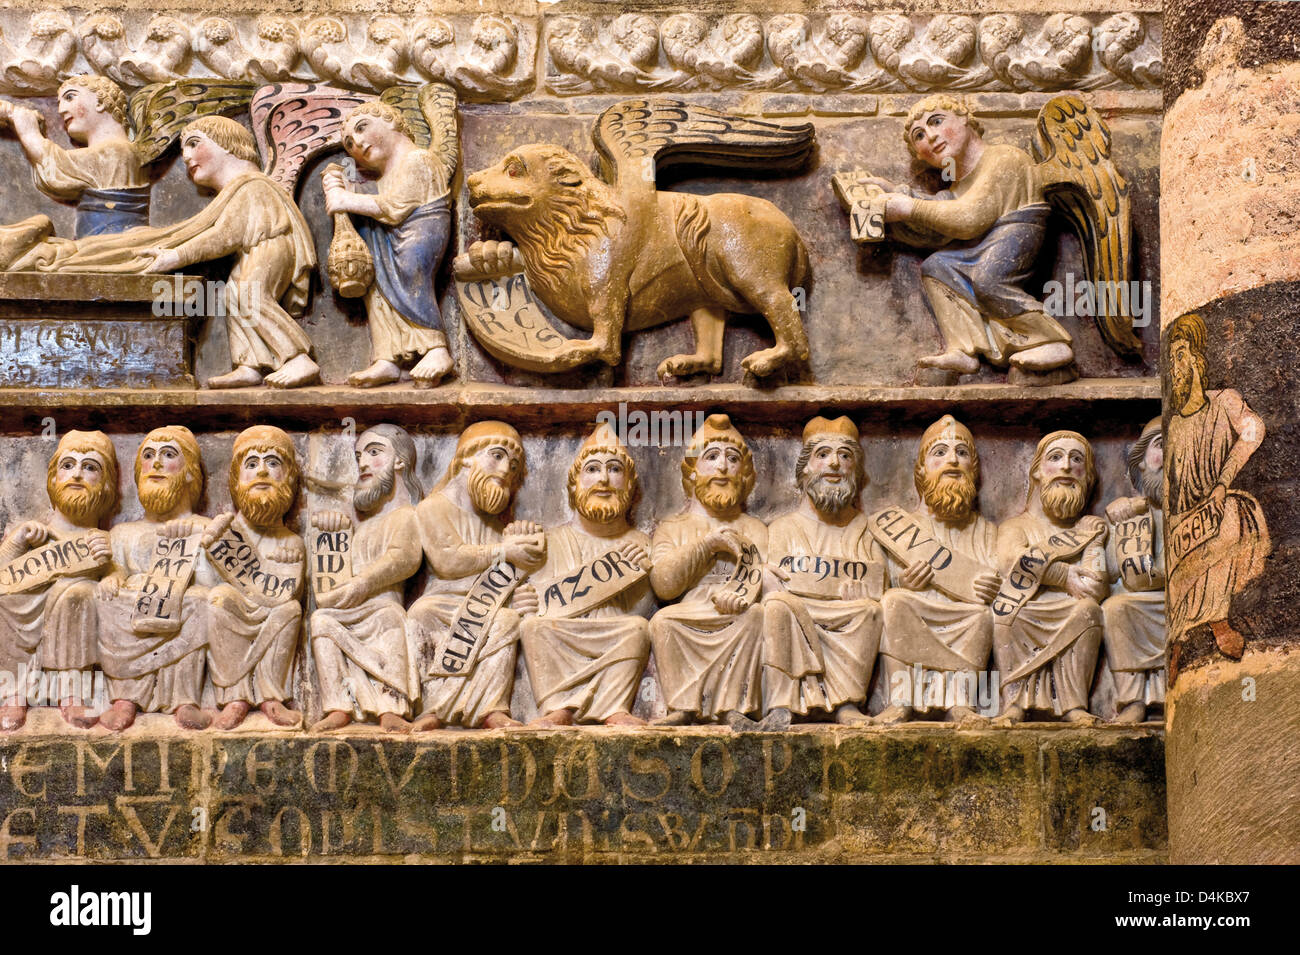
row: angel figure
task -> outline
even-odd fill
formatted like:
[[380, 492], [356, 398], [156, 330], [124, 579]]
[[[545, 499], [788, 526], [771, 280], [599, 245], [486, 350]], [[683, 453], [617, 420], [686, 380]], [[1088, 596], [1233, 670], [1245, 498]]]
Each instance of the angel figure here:
[[[370, 366], [349, 376], [349, 385], [371, 387], [399, 381], [402, 365], [415, 362], [410, 374], [418, 386], [434, 387], [453, 367], [432, 278], [444, 255], [450, 235], [449, 192], [457, 155], [456, 98], [450, 87], [429, 83], [412, 97], [409, 90], [394, 87], [385, 98], [354, 107], [344, 118], [340, 132], [343, 147], [360, 167], [378, 175], [376, 193], [369, 194], [350, 187], [339, 164], [329, 166], [322, 177], [327, 211], [335, 216], [337, 243], [343, 213], [355, 216], [355, 228], [364, 242], [373, 266], [350, 293], [340, 286], [340, 294], [364, 293], [370, 332]], [[423, 119], [424, 130], [414, 130], [403, 112], [413, 112]], [[392, 104], [406, 97], [407, 111]]]
[[[1064, 213], [1080, 236], [1088, 278], [1094, 289], [1127, 288], [1130, 229], [1128, 186], [1110, 161], [1110, 133], [1100, 117], [1076, 95], [1057, 96], [1044, 106], [1038, 117], [1040, 163], [1014, 145], [985, 143], [981, 126], [962, 101], [939, 93], [919, 101], [909, 112], [904, 136], [911, 154], [942, 173], [952, 187], [931, 195], [862, 172], [841, 174], [834, 181], [842, 202], [855, 214], [855, 237], [876, 241], [888, 237], [915, 247], [937, 249], [921, 263], [922, 287], [945, 343], [943, 352], [918, 359], [918, 367], [941, 369], [955, 376], [977, 372], [982, 358], [995, 366], [1011, 366], [1011, 382], [1032, 385], [1053, 384], [1077, 378], [1071, 336], [1022, 285], [1033, 271], [1053, 208]], [[1134, 335], [1126, 296], [1096, 295], [1098, 328], [1111, 348], [1123, 355], [1138, 356], [1142, 347]], [[861, 212], [877, 217], [875, 228], [859, 228]]]

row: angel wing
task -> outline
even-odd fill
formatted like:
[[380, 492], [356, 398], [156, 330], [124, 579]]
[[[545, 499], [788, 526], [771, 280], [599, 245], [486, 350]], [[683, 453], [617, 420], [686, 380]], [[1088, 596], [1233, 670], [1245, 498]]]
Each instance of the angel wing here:
[[305, 164], [322, 153], [340, 146], [340, 132], [345, 115], [355, 106], [375, 99], [374, 95], [355, 92], [322, 84], [308, 83], [282, 83], [262, 87], [253, 98], [249, 111], [254, 133], [267, 175], [291, 193], [295, 193], [298, 176]]
[[233, 114], [243, 111], [249, 104], [257, 87], [256, 83], [233, 80], [205, 79], [186, 79], [148, 85], [136, 92], [129, 101], [132, 124], [136, 130], [135, 148], [143, 164], [151, 163], [161, 157], [176, 139], [185, 125], [204, 116]]
[[1052, 206], [1069, 220], [1080, 239], [1089, 280], [1096, 291], [1098, 329], [1109, 346], [1120, 355], [1139, 357], [1142, 346], [1133, 331], [1128, 292], [1131, 229], [1129, 187], [1111, 160], [1111, 134], [1102, 117], [1074, 93], [1054, 97], [1043, 106], [1038, 115], [1038, 139], [1034, 146], [1045, 194]]
[[704, 164], [735, 169], [794, 170], [804, 165], [814, 145], [814, 125], [779, 126], [673, 99], [638, 99], [622, 101], [606, 109], [597, 119], [592, 138], [600, 157], [603, 177], [623, 190], [655, 190], [654, 170], [680, 164]]
[[450, 183], [455, 173], [459, 155], [457, 93], [449, 84], [431, 82], [418, 86], [394, 86], [384, 91], [379, 99], [401, 111], [409, 126], [416, 145], [431, 150], [441, 163], [446, 174], [446, 181]]

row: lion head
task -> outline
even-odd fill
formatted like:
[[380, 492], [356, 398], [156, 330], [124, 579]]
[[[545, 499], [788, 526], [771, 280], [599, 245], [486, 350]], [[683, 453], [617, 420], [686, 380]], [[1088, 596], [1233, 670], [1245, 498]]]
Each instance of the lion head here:
[[467, 181], [471, 208], [480, 219], [505, 231], [520, 249], [530, 280], [544, 287], [569, 272], [591, 239], [608, 235], [611, 219], [623, 221], [625, 216], [608, 187], [571, 153], [555, 146], [535, 144], [518, 148], [493, 167], [471, 175]]

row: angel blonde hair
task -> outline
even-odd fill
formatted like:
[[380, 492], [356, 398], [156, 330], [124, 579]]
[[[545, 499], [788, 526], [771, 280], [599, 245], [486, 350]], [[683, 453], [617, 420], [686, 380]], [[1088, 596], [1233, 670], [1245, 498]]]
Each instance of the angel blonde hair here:
[[59, 86], [57, 95], [60, 99], [68, 88], [74, 88], [84, 90], [94, 94], [97, 98], [100, 110], [108, 113], [123, 128], [127, 127], [127, 114], [128, 102], [126, 94], [116, 83], [106, 77], [89, 74], [77, 74], [67, 78]]
[[257, 164], [258, 156], [255, 142], [251, 132], [234, 120], [223, 116], [211, 115], [193, 121], [184, 127], [184, 133], [195, 132], [201, 133], [222, 149], [238, 159]]
[[349, 112], [345, 121], [345, 127], [354, 122], [357, 117], [365, 115], [375, 116], [385, 121], [397, 132], [409, 138], [413, 138], [412, 132], [403, 113], [392, 105], [377, 100], [358, 105]]
[[962, 100], [949, 94], [941, 93], [928, 96], [917, 102], [909, 111], [903, 133], [904, 140], [912, 156], [917, 157], [916, 150], [911, 138], [912, 127], [917, 124], [925, 114], [941, 110], [961, 117], [976, 134], [982, 136], [984, 131], [982, 124], [974, 117], [969, 106]]

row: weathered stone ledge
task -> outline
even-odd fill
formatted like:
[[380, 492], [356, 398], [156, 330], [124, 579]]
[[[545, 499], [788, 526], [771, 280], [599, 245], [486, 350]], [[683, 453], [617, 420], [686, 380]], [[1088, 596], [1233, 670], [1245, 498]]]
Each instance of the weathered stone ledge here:
[[786, 734], [733, 734], [717, 727], [440, 732], [398, 738], [364, 727], [327, 735], [271, 732], [260, 718], [243, 732], [182, 734], [167, 717], [151, 716], [120, 737], [102, 730], [56, 733], [58, 714], [33, 710], [29, 728], [0, 740], [0, 857], [8, 861], [170, 860], [200, 862], [855, 862], [1164, 862], [1166, 837], [1163, 729], [1158, 726], [1079, 728], [1033, 723], [1010, 730], [959, 731], [938, 723], [884, 728], [798, 727]]
[[553, 389], [481, 384], [422, 389], [405, 383], [370, 390], [328, 385], [289, 390], [261, 388], [218, 391], [177, 388], [92, 390], [21, 388], [0, 389], [0, 411], [6, 412], [6, 431], [17, 434], [39, 427], [40, 419], [53, 411], [83, 412], [90, 416], [102, 415], [107, 426], [118, 431], [135, 416], [155, 422], [158, 414], [181, 413], [198, 426], [241, 427], [250, 422], [276, 423], [296, 428], [338, 424], [341, 415], [372, 421], [392, 414], [404, 423], [460, 425], [487, 417], [498, 417], [521, 425], [590, 424], [602, 410], [618, 414], [620, 403], [630, 410], [699, 411], [726, 408], [738, 422], [789, 422], [832, 408], [866, 419], [931, 418], [939, 412], [968, 410], [985, 421], [1006, 413], [1008, 420], [1030, 421], [1039, 415], [1088, 410], [1089, 415], [1134, 414], [1133, 401], [1150, 403], [1145, 413], [1155, 413], [1161, 394], [1157, 378], [1081, 379], [1067, 385], [1027, 389], [999, 383], [933, 387], [793, 385], [763, 390], [736, 384], [716, 384], [697, 387], [637, 387], [584, 390]]

